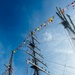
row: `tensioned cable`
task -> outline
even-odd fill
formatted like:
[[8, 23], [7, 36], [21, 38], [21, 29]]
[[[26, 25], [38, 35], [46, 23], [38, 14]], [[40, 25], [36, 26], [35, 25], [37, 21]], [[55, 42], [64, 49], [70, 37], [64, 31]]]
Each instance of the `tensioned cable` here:
[[[66, 66], [60, 63], [53, 62], [49, 60], [46, 60], [47, 62], [59, 65], [65, 67], [63, 66]], [[66, 67], [70, 68], [75, 69], [75, 67], [69, 66], [66, 65], [67, 66]]]
[[[49, 42], [50, 41], [45, 41], [50, 43], [47, 44], [51, 43], [51, 41]], [[43, 49], [43, 51], [48, 47], [46, 46], [47, 47]]]
[[[71, 66], [67, 66], [60, 64], [58, 65], [60, 65], [71, 68], [75, 69], [75, 68]], [[58, 64], [58, 63], [53, 62], [53, 63]], [[67, 60], [67, 57], [66, 58]]]
[[[47, 62], [59, 65], [64, 67], [64, 65], [59, 63], [53, 62], [49, 60], [46, 60]], [[74, 67], [68, 66], [66, 64], [66, 67], [70, 68], [75, 69]], [[60, 68], [60, 70], [61, 70], [61, 69]], [[28, 71], [28, 70], [27, 69], [27, 71]], [[63, 70], [62, 69], [62, 71], [63, 71]], [[28, 74], [28, 73], [27, 72], [27, 74]], [[74, 72], [74, 74], [75, 74], [75, 73]]]
[[[62, 41], [66, 39], [67, 38], [64, 39], [57, 44], [54, 48], [56, 48]], [[46, 47], [47, 49], [49, 45], [48, 45], [44, 48], [45, 51]], [[47, 43], [50, 44], [52, 42]]]
[[[72, 42], [70, 43], [73, 43], [73, 47], [75, 47], [75, 46], [73, 42], [72, 36], [70, 31], [67, 29], [69, 33], [69, 36]], [[75, 37], [75, 34], [72, 35]]]
[[[51, 69], [50, 73], [51, 72], [56, 73], [56, 75], [58, 75], [60, 73], [58, 71]], [[59, 70], [60, 70], [60, 69], [59, 68]], [[61, 69], [61, 71], [62, 71], [62, 70]], [[61, 75], [62, 74], [60, 74], [60, 75]]]
[[55, 58], [61, 56], [59, 55], [63, 55], [61, 53], [56, 56], [55, 55], [52, 57], [46, 57], [46, 59], [51, 59], [55, 57]]
[[68, 50], [67, 48], [66, 58], [65, 59], [65, 63], [64, 68], [63, 75], [65, 74], [65, 69], [67, 60]]
[[[53, 49], [55, 49], [62, 41], [66, 39], [67, 38], [64, 39], [57, 44]], [[44, 49], [44, 50], [48, 48], [48, 44]], [[54, 50], [50, 50], [50, 54], [52, 51]]]
[[[52, 71], [55, 72], [57, 70], [59, 70], [63, 71], [61, 67], [60, 69], [55, 66], [51, 67], [55, 69], [57, 69]], [[69, 73], [75, 74], [75, 73], [69, 72], [71, 71], [65, 71]], [[60, 66], [61, 66], [61, 65], [60, 64]], [[63, 65], [63, 67], [64, 67], [64, 66]], [[51, 70], [52, 70], [52, 69], [51, 68]]]
[[[66, 35], [67, 35], [69, 42], [75, 54], [75, 50], [74, 49], [75, 49], [73, 43], [71, 42], [71, 40], [70, 40], [71, 38], [70, 38], [70, 32], [68, 37], [68, 35], [65, 30]], [[68, 29], [67, 29], [68, 30]], [[68, 32], [69, 32], [69, 31]]]
[[[70, 66], [65, 66], [67, 67], [75, 69], [75, 68]], [[62, 64], [58, 64], [60, 65], [62, 65]], [[59, 63], [55, 63], [57, 64]], [[63, 65], [63, 66], [64, 66], [65, 65]]]

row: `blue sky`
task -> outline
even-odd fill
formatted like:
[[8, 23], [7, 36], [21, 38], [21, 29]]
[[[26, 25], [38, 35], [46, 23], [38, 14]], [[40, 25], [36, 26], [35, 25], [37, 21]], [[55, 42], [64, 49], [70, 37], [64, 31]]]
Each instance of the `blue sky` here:
[[[64, 71], [64, 75], [70, 75], [75, 74], [75, 69], [73, 69], [66, 67], [65, 69], [65, 73], [64, 70], [63, 72], [64, 68], [63, 66], [51, 63], [50, 62], [50, 61], [63, 64], [64, 66], [65, 62], [62, 61], [65, 61], [66, 55], [67, 57], [68, 58], [66, 62], [69, 65], [75, 67], [74, 60], [72, 59], [75, 59], [74, 53], [72, 48], [68, 40], [68, 36], [67, 38], [68, 33], [67, 33], [62, 25], [59, 25], [59, 24], [61, 21], [58, 17], [55, 12], [56, 12], [56, 6], [58, 7], [65, 8], [66, 6], [67, 5], [73, 1], [71, 0], [66, 0], [68, 1], [62, 0], [56, 0], [58, 1], [52, 0], [10, 0], [0, 0], [0, 61], [1, 59], [0, 66], [0, 75], [3, 73], [6, 68], [5, 68], [4, 64], [8, 64], [8, 63], [10, 56], [11, 51], [15, 49], [26, 37], [28, 34], [30, 30], [34, 30], [35, 28], [39, 26], [45, 21], [49, 18], [54, 15], [55, 19], [54, 17], [53, 23], [50, 24], [44, 28], [40, 31], [36, 33], [37, 36], [39, 41], [41, 42], [41, 45], [36, 44], [41, 48], [41, 49], [45, 59], [45, 62], [48, 63], [49, 69], [48, 69], [51, 73], [51, 75], [56, 75], [63, 74]], [[22, 52], [22, 49], [21, 49], [14, 55], [13, 64], [14, 71], [13, 75], [24, 75], [26, 72], [26, 68], [27, 68], [25, 60], [29, 57], [25, 52], [24, 50], [28, 49], [26, 48], [28, 47], [24, 47]], [[73, 20], [75, 19], [74, 14], [75, 10], [70, 7], [68, 11], [65, 12], [71, 15]], [[30, 68], [28, 74], [30, 75]], [[72, 71], [69, 73], [67, 72]], [[69, 64], [72, 63], [74, 64]], [[44, 75], [46, 74], [41, 74]], [[68, 51], [68, 55], [67, 53]]]

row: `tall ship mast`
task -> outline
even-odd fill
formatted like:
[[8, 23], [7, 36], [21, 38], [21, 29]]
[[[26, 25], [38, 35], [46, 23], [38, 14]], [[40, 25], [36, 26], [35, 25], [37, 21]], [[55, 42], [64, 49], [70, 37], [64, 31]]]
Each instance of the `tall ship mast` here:
[[10, 59], [8, 65], [4, 64], [4, 65], [6, 68], [6, 69], [2, 75], [12, 75], [13, 71], [12, 65], [13, 57], [14, 52], [12, 51]]
[[[40, 54], [42, 53], [38, 53], [41, 51], [35, 44], [35, 40], [39, 45], [39, 41], [38, 43], [37, 38], [36, 40], [33, 33], [32, 30], [30, 34], [31, 40], [31, 42], [29, 39], [25, 39], [30, 43], [25, 45], [33, 52], [31, 53], [28, 51], [25, 52], [30, 55], [32, 57], [32, 61], [29, 60], [31, 59], [27, 60], [27, 63], [30, 63], [32, 65], [31, 68], [34, 69], [34, 74], [32, 75], [41, 75], [39, 71], [41, 71], [47, 74], [48, 75], [50, 75], [50, 72], [49, 72], [45, 69], [44, 68], [39, 66], [38, 62], [39, 62], [45, 66], [46, 67], [48, 67], [47, 64], [46, 64], [41, 60], [39, 58], [38, 59], [36, 55], [37, 55], [41, 58], [44, 59], [43, 55]], [[36, 47], [37, 50], [35, 50]], [[38, 50], [39, 52], [36, 51]]]

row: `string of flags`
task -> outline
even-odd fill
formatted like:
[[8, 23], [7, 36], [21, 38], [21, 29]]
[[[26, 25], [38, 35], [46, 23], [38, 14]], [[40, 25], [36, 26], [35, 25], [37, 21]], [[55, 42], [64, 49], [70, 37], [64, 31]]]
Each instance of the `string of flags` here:
[[74, 1], [69, 4], [63, 9], [62, 10], [63, 15], [64, 14], [65, 10], [66, 12], [71, 5], [74, 10], [75, 1]]
[[[49, 23], [53, 22], [54, 16], [53, 16], [51, 17], [47, 20], [48, 21], [43, 22], [40, 26], [36, 28], [32, 31], [34, 35], [37, 31], [38, 31], [42, 29], [42, 28], [47, 26], [47, 23]], [[68, 10], [69, 6], [71, 5], [74, 10], [74, 7], [75, 1], [72, 2], [65, 7], [65, 8], [61, 10], [62, 12], [63, 15], [65, 11]], [[26, 40], [27, 39], [28, 39], [29, 36], [30, 38], [30, 34], [29, 34], [25, 40], [14, 50], [13, 51], [15, 54], [18, 49], [19, 49], [25, 44]]]
[[34, 30], [33, 29], [33, 34], [37, 31], [41, 30], [43, 27], [46, 27], [47, 23], [53, 22], [54, 16], [51, 17], [46, 21], [43, 23], [38, 27]]
[[[54, 16], [51, 17], [46, 21], [38, 27], [36, 28], [32, 31], [33, 33], [34, 35], [35, 33], [36, 32], [40, 30], [44, 27], [46, 27], [47, 23], [53, 22]], [[29, 36], [30, 38], [30, 33], [27, 38], [18, 46], [15, 50], [12, 51], [14, 52], [15, 54], [18, 49], [19, 49], [25, 44], [26, 40], [27, 39], [28, 39]]]

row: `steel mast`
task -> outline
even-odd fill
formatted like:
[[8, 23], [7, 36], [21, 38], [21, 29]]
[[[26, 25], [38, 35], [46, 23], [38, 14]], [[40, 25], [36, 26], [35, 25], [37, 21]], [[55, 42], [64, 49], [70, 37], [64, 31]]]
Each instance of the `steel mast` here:
[[13, 54], [13, 50], [11, 54], [11, 55], [8, 66], [4, 64], [6, 68], [5, 72], [1, 75], [12, 75], [13, 70], [12, 66]]
[[[75, 46], [75, 26], [70, 16], [71, 15], [66, 14], [65, 16], [64, 12], [63, 14], [61, 8], [57, 8], [56, 6], [57, 12], [56, 13], [58, 16], [62, 21], [61, 23], [68, 32], [72, 42], [73, 46]], [[68, 20], [69, 20], [69, 21], [68, 22]]]
[[32, 57], [32, 61], [30, 60], [28, 60], [26, 61], [32, 65], [31, 68], [34, 69], [34, 74], [32, 75], [40, 75], [39, 71], [41, 71], [49, 75], [50, 75], [50, 72], [47, 72], [45, 68], [44, 70], [42, 66], [41, 68], [38, 63], [39, 62], [45, 66], [46, 68], [47, 66], [44, 62], [39, 59], [38, 59], [36, 55], [37, 55], [41, 58], [43, 59], [44, 57], [40, 54], [42, 53], [38, 53], [35, 49], [35, 47], [38, 51], [42, 51], [35, 45], [34, 41], [35, 43], [35, 41], [39, 43], [35, 38], [33, 32], [32, 30], [30, 33], [31, 38], [31, 42], [28, 38], [27, 41], [30, 43], [28, 44], [25, 43], [25, 45], [29, 48], [31, 48], [29, 49], [33, 52], [31, 54], [27, 49], [26, 53], [30, 55]]

